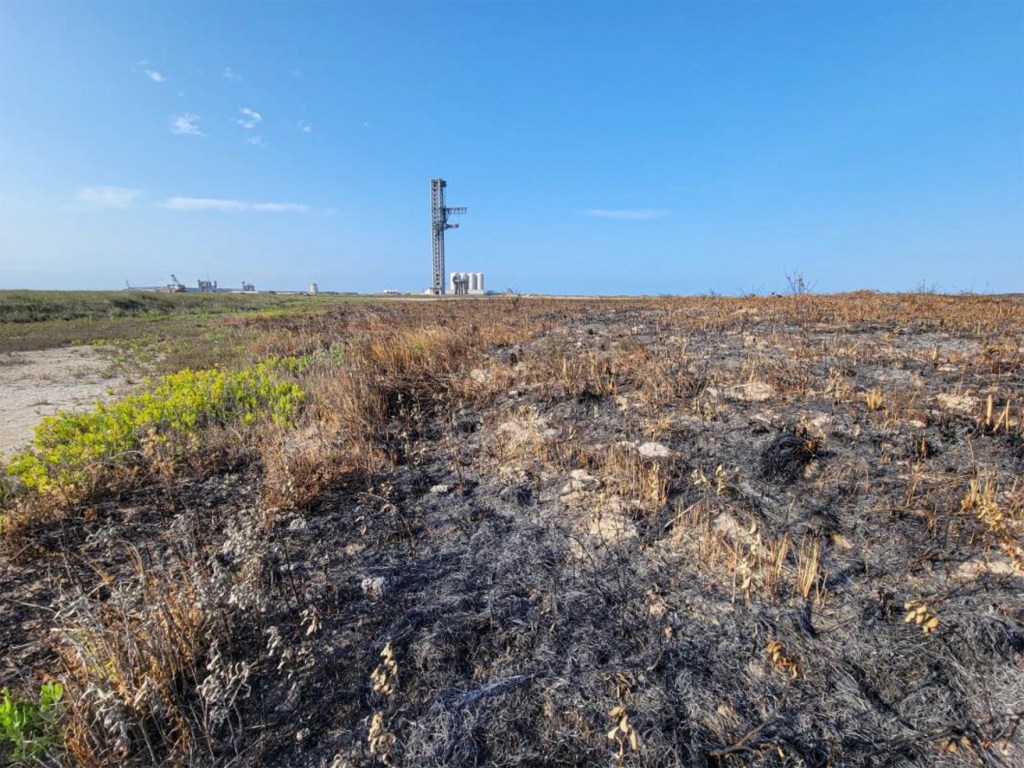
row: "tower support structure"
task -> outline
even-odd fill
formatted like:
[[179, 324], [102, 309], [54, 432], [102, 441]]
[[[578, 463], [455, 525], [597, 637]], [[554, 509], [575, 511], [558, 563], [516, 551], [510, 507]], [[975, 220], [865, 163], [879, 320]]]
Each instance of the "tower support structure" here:
[[432, 254], [432, 279], [431, 290], [434, 295], [445, 295], [445, 247], [444, 238], [446, 229], [458, 228], [460, 224], [448, 222], [449, 216], [467, 213], [467, 207], [447, 207], [445, 203], [445, 189], [447, 185], [445, 180], [439, 178], [431, 180], [430, 186], [431, 206]]

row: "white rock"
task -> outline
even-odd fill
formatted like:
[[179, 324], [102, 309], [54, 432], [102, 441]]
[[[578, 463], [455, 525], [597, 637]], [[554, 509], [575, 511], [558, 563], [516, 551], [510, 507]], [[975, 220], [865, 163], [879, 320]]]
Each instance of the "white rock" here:
[[775, 394], [775, 389], [769, 384], [765, 382], [756, 381], [732, 387], [729, 394], [735, 399], [750, 402], [762, 402], [771, 399]]
[[611, 511], [606, 511], [591, 516], [588, 528], [588, 534], [597, 537], [607, 543], [617, 543], [636, 536], [637, 532], [635, 525], [625, 515]]
[[360, 585], [362, 591], [365, 596], [371, 599], [376, 599], [384, 596], [387, 586], [387, 578], [378, 576], [376, 577], [365, 577], [361, 580]]
[[833, 425], [835, 421], [834, 417], [829, 414], [821, 413], [807, 419], [807, 424], [820, 434], [822, 434]]
[[936, 400], [942, 408], [968, 414], [974, 410], [979, 402], [977, 398], [969, 395], [960, 395], [941, 393], [936, 396]]
[[653, 442], [645, 442], [639, 446], [639, 452], [642, 457], [647, 458], [667, 458], [671, 453], [669, 449], [661, 443]]
[[436, 484], [430, 488], [430, 493], [435, 494], [442, 495], [448, 493], [450, 490], [450, 486], [446, 484]]

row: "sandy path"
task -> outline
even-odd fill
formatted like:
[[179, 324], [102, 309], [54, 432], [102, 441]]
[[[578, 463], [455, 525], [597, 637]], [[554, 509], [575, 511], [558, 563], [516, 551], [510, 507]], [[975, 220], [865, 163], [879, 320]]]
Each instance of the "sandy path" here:
[[17, 353], [0, 354], [0, 460], [12, 454], [32, 437], [34, 428], [44, 417], [60, 410], [83, 410], [91, 407], [97, 399], [107, 400], [126, 389], [126, 383], [122, 378], [102, 376], [111, 366], [102, 348], [83, 346]]

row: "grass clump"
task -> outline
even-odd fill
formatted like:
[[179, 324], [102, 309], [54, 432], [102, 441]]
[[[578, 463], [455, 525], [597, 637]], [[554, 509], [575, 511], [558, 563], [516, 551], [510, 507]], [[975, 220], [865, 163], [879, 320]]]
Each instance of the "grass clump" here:
[[40, 493], [83, 487], [104, 468], [123, 460], [133, 451], [171, 445], [194, 447], [200, 430], [209, 426], [249, 425], [266, 418], [282, 425], [294, 419], [304, 400], [304, 391], [289, 375], [295, 367], [292, 361], [270, 360], [230, 372], [218, 369], [197, 370], [187, 369], [162, 377], [142, 391], [109, 405], [100, 403], [91, 411], [80, 413], [61, 412], [42, 421], [29, 445], [9, 461], [7, 473], [18, 479], [27, 489]]
[[49, 750], [63, 747], [60, 724], [63, 714], [63, 687], [58, 683], [54, 682], [41, 685], [37, 703], [18, 699], [13, 696], [8, 688], [0, 689], [0, 757], [15, 763], [43, 758]]

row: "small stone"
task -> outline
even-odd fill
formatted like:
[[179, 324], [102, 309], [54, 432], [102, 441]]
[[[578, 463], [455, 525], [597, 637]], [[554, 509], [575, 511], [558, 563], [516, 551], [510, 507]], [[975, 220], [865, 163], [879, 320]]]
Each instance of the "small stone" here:
[[387, 587], [387, 579], [381, 576], [371, 577], [363, 577], [360, 583], [361, 590], [367, 598], [376, 599], [383, 597]]
[[431, 487], [430, 493], [435, 494], [442, 495], [448, 493], [450, 490], [450, 486], [446, 484], [438, 484]]
[[308, 739], [311, 734], [311, 730], [308, 728], [304, 728], [299, 730], [296, 734], [296, 741], [300, 743]]
[[955, 411], [966, 414], [971, 413], [978, 405], [978, 399], [970, 395], [961, 395], [941, 393], [936, 396], [936, 400], [942, 408]]
[[669, 457], [671, 452], [667, 447], [660, 443], [654, 442], [647, 442], [640, 445], [638, 450], [640, 455], [645, 458], [665, 458]]
[[731, 388], [730, 393], [733, 398], [738, 400], [750, 402], [762, 402], [770, 399], [775, 395], [775, 390], [771, 385], [764, 382], [755, 381], [740, 385]]

